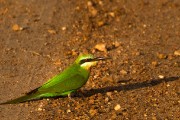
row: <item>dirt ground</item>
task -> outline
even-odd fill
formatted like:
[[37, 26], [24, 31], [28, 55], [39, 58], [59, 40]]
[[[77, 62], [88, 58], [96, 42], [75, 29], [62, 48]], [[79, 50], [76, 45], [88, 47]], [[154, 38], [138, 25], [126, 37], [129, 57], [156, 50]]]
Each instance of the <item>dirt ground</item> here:
[[63, 98], [59, 98], [45, 99], [12, 105], [0, 105], [0, 116], [1, 120], [30, 120], [38, 119], [42, 120], [75, 119], [93, 119], [97, 120], [104, 119], [112, 119], [116, 120], [125, 119], [134, 120], [138, 119], [159, 120], [176, 120], [180, 119], [180, 41], [180, 0], [108, 0], [104, 1], [96, 0], [16, 0], [0, 0], [0, 96], [0, 102], [19, 97], [32, 90], [40, 86], [50, 78], [62, 71], [73, 62], [79, 53], [91, 53], [96, 56], [109, 56], [113, 59], [105, 61], [100, 61], [97, 66], [91, 69], [91, 75], [86, 85], [82, 87], [83, 96], [78, 95], [71, 100], [67, 97]]

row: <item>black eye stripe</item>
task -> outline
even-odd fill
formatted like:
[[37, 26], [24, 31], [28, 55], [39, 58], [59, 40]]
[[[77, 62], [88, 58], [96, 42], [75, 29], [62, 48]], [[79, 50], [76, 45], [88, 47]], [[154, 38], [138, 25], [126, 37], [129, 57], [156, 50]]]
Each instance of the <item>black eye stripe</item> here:
[[90, 58], [91, 59], [84, 59], [80, 61], [80, 64], [82, 64], [86, 62], [90, 62], [94, 60]]

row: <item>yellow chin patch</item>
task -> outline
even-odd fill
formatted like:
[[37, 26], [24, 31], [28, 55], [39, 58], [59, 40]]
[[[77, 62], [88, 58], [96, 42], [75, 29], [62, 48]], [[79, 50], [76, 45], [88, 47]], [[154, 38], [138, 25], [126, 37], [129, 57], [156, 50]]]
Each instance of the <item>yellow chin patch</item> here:
[[87, 70], [91, 69], [89, 68], [96, 65], [97, 63], [97, 61], [92, 61], [94, 62], [86, 62], [82, 64], [81, 63], [81, 67]]

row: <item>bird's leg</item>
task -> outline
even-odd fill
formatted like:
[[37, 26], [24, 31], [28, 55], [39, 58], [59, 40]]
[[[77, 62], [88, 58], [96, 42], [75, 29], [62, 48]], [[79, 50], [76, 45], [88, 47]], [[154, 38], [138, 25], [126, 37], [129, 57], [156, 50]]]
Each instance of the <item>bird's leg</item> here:
[[72, 99], [71, 94], [70, 92], [68, 95], [68, 98]]
[[74, 95], [74, 93], [70, 93], [69, 92], [68, 97], [71, 101], [75, 102], [76, 101], [72, 98]]

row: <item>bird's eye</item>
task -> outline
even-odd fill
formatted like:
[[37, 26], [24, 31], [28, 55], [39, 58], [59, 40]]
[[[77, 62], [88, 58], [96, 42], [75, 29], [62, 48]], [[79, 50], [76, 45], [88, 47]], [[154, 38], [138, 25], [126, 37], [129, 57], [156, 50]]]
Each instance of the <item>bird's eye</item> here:
[[80, 64], [82, 64], [86, 62], [86, 59], [84, 59], [80, 61]]
[[82, 60], [81, 59], [80, 64], [86, 63], [84, 62], [89, 62], [93, 59], [91, 59], [87, 58]]

